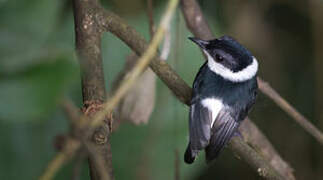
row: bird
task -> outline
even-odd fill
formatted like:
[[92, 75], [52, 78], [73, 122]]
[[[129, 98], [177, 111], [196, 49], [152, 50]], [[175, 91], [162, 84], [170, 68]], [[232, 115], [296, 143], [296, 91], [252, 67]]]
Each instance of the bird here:
[[206, 163], [213, 162], [218, 156], [225, 146], [234, 135], [239, 135], [238, 128], [241, 123], [246, 117], [254, 104], [256, 100], [258, 88], [257, 80], [258, 62], [256, 58], [242, 45], [230, 36], [224, 35], [222, 37], [210, 40], [203, 40], [198, 38], [188, 37], [201, 48], [208, 60], [200, 67], [193, 83], [189, 114], [189, 140], [187, 148], [184, 155], [184, 161], [188, 164], [192, 164], [200, 151], [205, 150]]

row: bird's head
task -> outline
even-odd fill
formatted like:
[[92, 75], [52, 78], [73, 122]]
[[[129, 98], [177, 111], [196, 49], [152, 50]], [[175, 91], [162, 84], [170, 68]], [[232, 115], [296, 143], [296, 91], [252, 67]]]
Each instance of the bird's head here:
[[228, 36], [223, 36], [220, 38], [207, 41], [196, 38], [188, 38], [197, 44], [203, 51], [207, 55], [208, 59], [208, 66], [212, 71], [221, 76], [225, 79], [236, 82], [240, 82], [245, 81], [252, 78], [256, 75], [258, 69], [258, 65], [257, 61], [248, 50], [235, 40]]

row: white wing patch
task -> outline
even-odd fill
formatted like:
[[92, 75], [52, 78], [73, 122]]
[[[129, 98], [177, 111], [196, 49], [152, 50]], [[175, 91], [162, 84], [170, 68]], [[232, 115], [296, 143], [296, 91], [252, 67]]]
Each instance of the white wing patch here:
[[204, 50], [204, 53], [207, 55], [208, 59], [208, 66], [212, 71], [221, 76], [225, 79], [235, 82], [240, 82], [248, 80], [254, 77], [256, 74], [258, 70], [258, 63], [255, 57], [253, 57], [253, 62], [248, 66], [240, 71], [236, 72], [234, 72], [229, 69], [225, 67], [221, 64], [217, 63], [213, 58], [208, 52]]
[[205, 107], [210, 111], [211, 111], [212, 115], [211, 127], [212, 127], [215, 120], [218, 114], [224, 105], [223, 106], [222, 100], [214, 98], [206, 98], [201, 101], [201, 104]]

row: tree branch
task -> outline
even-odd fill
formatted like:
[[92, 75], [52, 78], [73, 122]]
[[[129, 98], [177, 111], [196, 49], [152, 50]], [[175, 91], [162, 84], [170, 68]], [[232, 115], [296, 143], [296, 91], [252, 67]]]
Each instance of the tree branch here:
[[234, 153], [235, 153], [238, 158], [248, 162], [252, 169], [257, 172], [260, 177], [267, 179], [287, 179], [287, 178], [281, 175], [274, 167], [269, 163], [267, 161], [263, 156], [261, 156], [252, 148], [237, 136], [233, 137], [232, 137], [229, 143], [229, 146], [233, 149], [235, 149]]
[[[89, 156], [93, 161], [92, 161], [97, 169], [95, 170], [97, 174], [96, 173], [95, 178], [103, 179], [108, 180], [111, 178], [108, 174], [109, 171], [106, 171], [106, 167], [105, 164], [104, 159], [99, 159], [101, 158], [101, 154], [96, 152], [97, 148], [94, 146], [96, 146], [93, 141], [89, 141], [88, 138], [89, 134], [93, 134], [91, 133], [94, 131], [88, 130], [85, 132], [81, 130], [83, 129], [79, 127], [78, 123], [81, 119], [86, 117], [82, 116], [80, 111], [72, 102], [68, 100], [64, 100], [62, 105], [65, 113], [68, 119], [72, 123], [71, 128], [72, 128], [71, 132], [71, 136], [75, 137], [79, 142], [81, 142], [84, 147], [84, 148]], [[87, 123], [91, 120], [87, 119]], [[84, 153], [84, 151], [80, 151], [80, 153]], [[68, 141], [65, 143], [67, 144], [70, 142]], [[101, 140], [101, 144], [103, 144]]]
[[229, 143], [230, 148], [235, 150], [234, 152], [238, 158], [239, 160], [240, 158], [248, 163], [254, 171], [256, 171], [260, 177], [267, 179], [286, 179], [288, 178], [283, 176], [269, 163], [268, 163], [266, 159], [262, 156], [261, 156], [252, 148], [237, 136], [236, 136], [232, 138], [231, 139]]
[[[84, 1], [80, 0], [74, 0], [73, 3], [75, 30], [76, 49], [81, 67], [82, 90], [84, 107], [88, 108], [93, 105], [99, 106], [106, 98], [106, 93], [101, 52], [101, 38], [102, 32], [100, 28], [94, 20], [96, 15], [96, 11], [99, 10], [99, 5], [97, 0]], [[92, 146], [98, 159], [102, 160], [103, 167], [97, 167], [97, 162], [95, 162], [94, 156], [89, 156], [89, 162], [91, 178], [93, 180], [101, 179], [99, 169], [104, 168], [106, 172], [109, 172], [110, 178], [114, 180], [112, 166], [112, 157], [111, 148], [109, 140], [109, 129], [107, 121], [105, 124], [95, 129], [93, 134], [89, 134], [87, 140]], [[96, 137], [101, 137], [107, 140], [105, 141], [98, 141]]]
[[271, 165], [281, 174], [288, 179], [292, 180], [296, 180], [293, 174], [293, 170], [287, 162], [285, 162], [273, 146], [266, 137], [254, 123], [248, 118], [246, 118], [242, 123], [239, 129], [242, 135], [244, 141], [248, 144], [270, 162]]
[[185, 19], [188, 29], [197, 37], [204, 40], [209, 40], [214, 38], [214, 37], [210, 28], [208, 24], [204, 18], [203, 14], [201, 11], [200, 7], [196, 1], [194, 0], [181, 0], [181, 9]]
[[[94, 178], [104, 179], [108, 180], [111, 178], [105, 168], [104, 161], [106, 159], [100, 159], [101, 154], [96, 152], [96, 148], [95, 147], [94, 142], [88, 140], [88, 136], [94, 132], [90, 129], [86, 129], [78, 123], [80, 121], [84, 121], [89, 123], [89, 119], [86, 117], [81, 115], [80, 111], [73, 103], [68, 100], [63, 100], [62, 105], [63, 109], [68, 119], [71, 123], [71, 130], [70, 134], [66, 139], [63, 145], [63, 149], [51, 160], [44, 172], [39, 179], [42, 180], [49, 180], [53, 178], [53, 177], [60, 167], [74, 156], [78, 149], [80, 149], [82, 144], [85, 148], [87, 153], [92, 159], [94, 164], [99, 169], [96, 169], [96, 174]], [[83, 150], [78, 152], [83, 153]]]
[[320, 143], [323, 145], [323, 133], [318, 129], [306, 118], [300, 113], [289, 103], [283, 98], [270, 86], [268, 82], [266, 82], [260, 78], [258, 78], [259, 90], [260, 88], [261, 92], [268, 96], [271, 99], [282, 109], [290, 116], [302, 127], [310, 134]]

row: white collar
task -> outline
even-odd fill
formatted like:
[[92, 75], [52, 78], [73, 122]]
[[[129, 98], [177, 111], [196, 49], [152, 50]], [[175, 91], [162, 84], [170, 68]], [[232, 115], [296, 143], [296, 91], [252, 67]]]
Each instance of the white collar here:
[[233, 82], [242, 82], [248, 80], [252, 78], [256, 75], [258, 68], [258, 63], [255, 57], [253, 57], [252, 63], [243, 69], [237, 72], [233, 72], [233, 71], [225, 67], [221, 64], [217, 63], [213, 58], [208, 52], [204, 51], [204, 52], [207, 56], [208, 60], [208, 66], [210, 69], [210, 70], [219, 75], [223, 77], [224, 79], [229, 80]]

